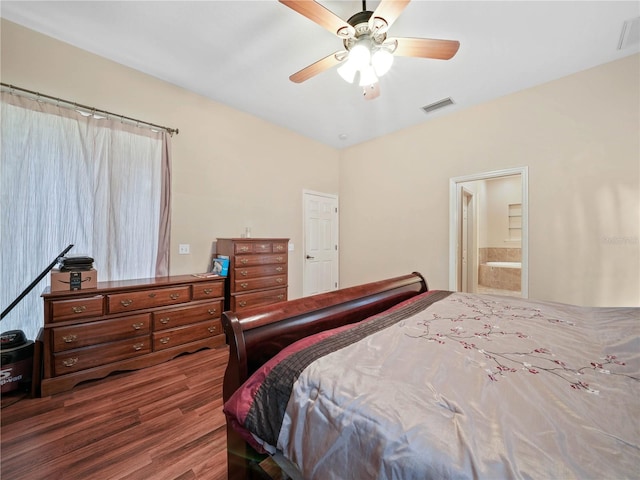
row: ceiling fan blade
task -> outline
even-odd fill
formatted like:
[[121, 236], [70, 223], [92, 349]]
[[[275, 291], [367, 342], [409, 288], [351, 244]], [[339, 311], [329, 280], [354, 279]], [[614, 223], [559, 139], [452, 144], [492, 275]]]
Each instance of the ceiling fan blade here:
[[387, 25], [384, 29], [388, 29], [396, 20], [410, 2], [410, 0], [382, 0], [371, 17], [371, 19], [378, 18], [384, 19]]
[[283, 4], [309, 19], [334, 34], [342, 38], [347, 38], [355, 35], [355, 29], [350, 25], [325, 7], [313, 0], [278, 0]]
[[459, 49], [460, 43], [457, 41], [451, 40], [412, 38], [394, 38], [397, 42], [397, 47], [393, 55], [447, 60], [453, 57]]
[[292, 82], [301, 83], [322, 72], [342, 62], [336, 56], [336, 54], [341, 52], [337, 52], [331, 54], [293, 74], [289, 78]]

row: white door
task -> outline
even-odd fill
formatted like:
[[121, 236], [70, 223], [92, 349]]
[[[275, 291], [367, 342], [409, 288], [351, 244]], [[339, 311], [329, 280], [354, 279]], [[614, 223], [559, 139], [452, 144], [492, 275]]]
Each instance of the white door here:
[[303, 281], [303, 297], [338, 289], [338, 198], [334, 195], [304, 191], [303, 195], [304, 201], [304, 241], [303, 252], [304, 256]]
[[461, 241], [460, 264], [460, 280], [459, 291], [468, 292], [468, 260], [467, 256], [469, 247], [468, 242], [468, 222], [469, 218], [468, 216], [469, 204], [471, 196], [470, 193], [463, 188], [462, 191], [461, 206], [462, 210], [461, 215], [461, 233], [460, 237]]
[[476, 291], [477, 276], [475, 264], [476, 264], [475, 253], [476, 249], [475, 244], [475, 240], [474, 200], [474, 193], [461, 186], [461, 226], [460, 224], [461, 232], [460, 239], [461, 243], [460, 262], [460, 269], [459, 276], [460, 280], [459, 291], [473, 293]]

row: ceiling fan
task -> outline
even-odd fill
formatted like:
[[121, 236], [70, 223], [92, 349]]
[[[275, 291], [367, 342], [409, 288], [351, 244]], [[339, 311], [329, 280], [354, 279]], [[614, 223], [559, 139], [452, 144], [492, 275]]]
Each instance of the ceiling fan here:
[[289, 77], [294, 83], [301, 83], [334, 66], [342, 64], [337, 73], [349, 83], [354, 83], [355, 77], [359, 72], [359, 84], [363, 89], [363, 94], [366, 99], [376, 98], [380, 93], [378, 79], [390, 69], [394, 55], [447, 60], [453, 57], [459, 49], [459, 42], [452, 40], [394, 37], [387, 37], [387, 32], [411, 0], [382, 0], [374, 12], [366, 10], [366, 0], [362, 1], [362, 11], [355, 14], [345, 21], [314, 0], [278, 0], [283, 4], [323, 27], [343, 40], [344, 49], [331, 54], [302, 69]]

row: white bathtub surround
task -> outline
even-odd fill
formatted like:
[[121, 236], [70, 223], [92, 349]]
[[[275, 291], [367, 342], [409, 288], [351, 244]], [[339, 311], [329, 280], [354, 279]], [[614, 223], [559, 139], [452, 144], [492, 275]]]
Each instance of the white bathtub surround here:
[[521, 262], [496, 261], [489, 261], [491, 262], [486, 262], [486, 265], [491, 267], [508, 268], [514, 268], [521, 269], [522, 265]]

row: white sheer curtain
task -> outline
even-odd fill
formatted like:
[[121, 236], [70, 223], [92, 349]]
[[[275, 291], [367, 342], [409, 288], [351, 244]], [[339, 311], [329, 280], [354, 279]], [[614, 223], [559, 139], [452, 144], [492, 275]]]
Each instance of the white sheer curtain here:
[[[169, 135], [165, 132], [158, 132], [107, 119], [8, 93], [2, 92], [0, 176], [1, 213], [0, 232], [0, 307], [3, 311], [70, 243], [75, 246], [68, 254], [84, 254], [93, 257], [99, 281], [151, 277], [168, 274]], [[42, 292], [49, 283], [48, 275], [1, 321], [1, 331], [22, 329], [29, 339], [34, 339], [43, 323]]]

